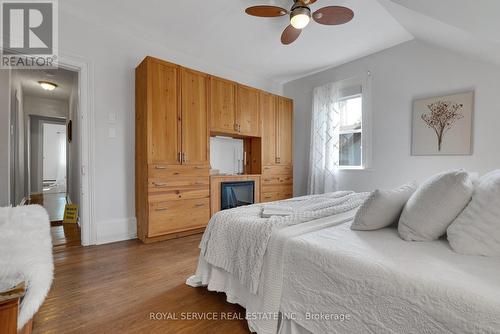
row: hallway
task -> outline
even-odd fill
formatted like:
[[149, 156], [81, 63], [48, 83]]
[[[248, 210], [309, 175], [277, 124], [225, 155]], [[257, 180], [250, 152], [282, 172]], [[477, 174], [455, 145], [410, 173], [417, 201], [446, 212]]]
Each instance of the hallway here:
[[27, 204], [37, 204], [42, 206], [47, 210], [51, 224], [51, 229], [52, 243], [55, 251], [61, 249], [65, 249], [71, 247], [78, 247], [81, 245], [80, 238], [80, 231], [78, 224], [70, 223], [67, 224], [63, 222], [65, 205], [67, 204], [67, 198], [65, 193], [44, 193], [42, 194], [33, 194]]

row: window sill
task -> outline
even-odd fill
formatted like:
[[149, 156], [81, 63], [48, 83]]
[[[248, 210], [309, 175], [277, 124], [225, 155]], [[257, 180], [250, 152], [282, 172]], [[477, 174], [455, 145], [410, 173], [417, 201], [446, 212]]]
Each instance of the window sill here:
[[364, 171], [369, 170], [368, 168], [361, 166], [339, 166], [337, 169], [340, 171]]

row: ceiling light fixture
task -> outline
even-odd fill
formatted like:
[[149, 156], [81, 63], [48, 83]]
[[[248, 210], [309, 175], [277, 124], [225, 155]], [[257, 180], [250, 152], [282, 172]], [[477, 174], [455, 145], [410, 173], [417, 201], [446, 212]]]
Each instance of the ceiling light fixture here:
[[40, 81], [38, 82], [43, 89], [49, 91], [53, 91], [56, 87], [57, 89], [57, 84], [51, 82], [45, 81]]
[[290, 24], [296, 29], [302, 29], [306, 27], [309, 23], [310, 22], [311, 12], [309, 8], [307, 7], [297, 7], [291, 12], [290, 17]]

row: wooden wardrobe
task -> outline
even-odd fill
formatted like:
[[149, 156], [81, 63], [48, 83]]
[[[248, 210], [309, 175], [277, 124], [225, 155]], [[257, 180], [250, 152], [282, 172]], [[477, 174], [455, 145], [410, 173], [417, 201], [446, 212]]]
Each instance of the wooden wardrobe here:
[[[293, 105], [292, 100], [231, 81], [147, 56], [136, 69], [136, 209], [138, 237], [145, 242], [158, 241], [201, 232], [208, 223], [211, 213], [219, 210], [210, 207], [218, 201], [210, 195], [221, 196], [217, 189], [210, 189], [210, 136], [227, 136], [244, 140], [244, 175], [236, 177], [262, 180], [256, 184], [256, 201], [268, 202], [293, 197], [292, 142]], [[212, 182], [212, 187], [220, 186], [220, 182]]]
[[262, 172], [261, 201], [264, 202], [276, 201], [293, 197], [293, 100], [263, 92], [260, 99], [262, 114]]
[[136, 68], [136, 208], [138, 223], [138, 237], [145, 242], [174, 237], [198, 232], [206, 226], [210, 216], [209, 193], [209, 135], [208, 122], [209, 84], [208, 75], [157, 59], [148, 57]]

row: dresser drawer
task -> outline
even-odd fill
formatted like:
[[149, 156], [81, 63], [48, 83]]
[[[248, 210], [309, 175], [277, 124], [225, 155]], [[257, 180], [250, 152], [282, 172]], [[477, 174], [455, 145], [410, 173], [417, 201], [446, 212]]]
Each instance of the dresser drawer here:
[[148, 197], [148, 201], [165, 201], [178, 200], [191, 199], [208, 198], [210, 195], [210, 191], [208, 187], [204, 187], [202, 188], [182, 188], [170, 190], [162, 191], [155, 191], [150, 193]]
[[170, 179], [180, 177], [209, 177], [209, 168], [201, 166], [175, 165], [150, 164], [148, 167], [148, 178], [155, 178]]
[[178, 176], [180, 177], [162, 178], [149, 178], [148, 183], [148, 191], [149, 195], [151, 195], [169, 192], [179, 192], [187, 190], [209, 190], [209, 176], [204, 176], [192, 177]]
[[150, 202], [149, 207], [148, 237], [151, 237], [199, 228], [205, 227], [208, 223], [210, 216], [210, 207], [208, 198], [204, 198], [200, 199], [196, 199], [179, 201], [155, 202]]
[[262, 185], [289, 185], [293, 184], [293, 176], [289, 175], [267, 175], [262, 177]]
[[293, 185], [263, 185], [262, 188], [261, 187], [263, 193], [277, 192], [280, 193], [290, 195], [294, 194], [293, 193]]
[[273, 165], [271, 166], [263, 166], [262, 169], [262, 173], [264, 176], [273, 175], [293, 175], [293, 167], [288, 165]]
[[262, 201], [260, 202], [264, 203], [269, 202], [278, 201], [291, 198], [293, 197], [293, 194], [288, 193], [274, 192], [265, 192], [261, 194]]

